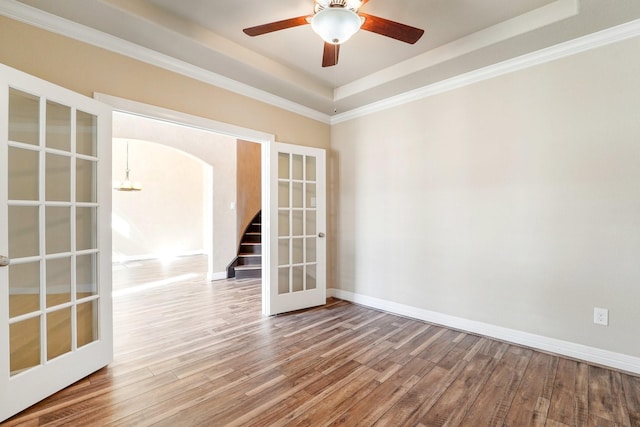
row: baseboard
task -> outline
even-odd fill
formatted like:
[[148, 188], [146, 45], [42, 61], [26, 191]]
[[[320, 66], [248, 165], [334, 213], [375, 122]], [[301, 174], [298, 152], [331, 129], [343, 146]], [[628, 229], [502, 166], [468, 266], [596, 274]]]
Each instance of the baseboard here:
[[579, 344], [502, 327], [448, 315], [390, 301], [333, 288], [328, 288], [327, 296], [341, 299], [361, 305], [399, 315], [485, 336], [535, 349], [560, 355], [640, 375], [640, 358], [630, 356]]
[[170, 260], [171, 259], [191, 256], [202, 255], [206, 255], [206, 251], [199, 249], [201, 250], [196, 250], [188, 251], [172, 254], [169, 256], [165, 256], [157, 253], [143, 254], [132, 255], [112, 254], [112, 263], [121, 263], [130, 262], [151, 260], [166, 259]]
[[208, 281], [212, 281], [226, 279], [227, 277], [227, 272], [225, 271], [221, 272], [213, 273], [208, 273], [207, 275], [207, 279]]

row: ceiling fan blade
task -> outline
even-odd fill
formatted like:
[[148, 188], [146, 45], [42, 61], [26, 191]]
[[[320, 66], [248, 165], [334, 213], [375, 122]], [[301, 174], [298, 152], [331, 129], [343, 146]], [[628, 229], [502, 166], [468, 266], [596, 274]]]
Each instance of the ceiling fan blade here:
[[361, 28], [368, 31], [372, 32], [414, 45], [421, 37], [424, 33], [424, 30], [375, 16], [363, 13], [359, 13], [360, 16], [366, 18]]
[[323, 54], [322, 67], [329, 67], [337, 65], [338, 61], [340, 45], [333, 44], [324, 42], [324, 50]]
[[301, 16], [303, 17], [298, 17], [270, 23], [244, 29], [243, 32], [250, 36], [256, 36], [272, 32], [295, 27], [308, 24], [307, 16]]

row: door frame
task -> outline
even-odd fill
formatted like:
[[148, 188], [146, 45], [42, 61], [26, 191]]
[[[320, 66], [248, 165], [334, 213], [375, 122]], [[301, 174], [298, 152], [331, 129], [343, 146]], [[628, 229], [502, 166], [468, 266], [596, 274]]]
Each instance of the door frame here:
[[[261, 148], [261, 189], [262, 229], [262, 243], [265, 248], [270, 248], [270, 231], [271, 227], [270, 208], [271, 204], [270, 167], [270, 157], [272, 148], [275, 143], [275, 135], [247, 128], [172, 110], [114, 96], [95, 92], [93, 98], [112, 107], [113, 111], [121, 112], [169, 122], [185, 126], [208, 131], [260, 144]], [[262, 267], [261, 286], [262, 314], [268, 314], [269, 308], [269, 297], [270, 251], [262, 251]]]

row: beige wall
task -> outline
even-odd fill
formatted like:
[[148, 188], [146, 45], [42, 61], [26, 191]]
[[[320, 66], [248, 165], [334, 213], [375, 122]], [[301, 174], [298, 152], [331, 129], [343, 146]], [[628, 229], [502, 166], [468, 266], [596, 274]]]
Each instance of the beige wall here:
[[112, 198], [112, 241], [113, 261], [119, 261], [205, 253], [204, 234], [205, 180], [208, 176], [205, 163], [176, 149], [156, 143], [132, 139], [113, 138], [112, 172], [115, 180], [124, 180], [126, 165], [126, 146], [129, 145], [129, 163], [131, 179], [142, 183], [143, 191], [135, 192], [124, 192], [114, 191]]
[[[332, 214], [338, 216], [333, 225], [336, 283], [341, 289], [437, 312], [640, 357], [640, 340], [636, 339], [640, 317], [640, 186], [640, 39], [634, 39], [546, 64], [334, 126], [332, 137], [332, 175], [335, 201]], [[594, 306], [610, 309], [610, 327], [597, 326], [592, 323]]]
[[245, 230], [257, 212], [261, 210], [261, 146], [255, 143], [239, 140], [237, 142], [237, 207], [237, 234], [239, 243], [242, 236]]

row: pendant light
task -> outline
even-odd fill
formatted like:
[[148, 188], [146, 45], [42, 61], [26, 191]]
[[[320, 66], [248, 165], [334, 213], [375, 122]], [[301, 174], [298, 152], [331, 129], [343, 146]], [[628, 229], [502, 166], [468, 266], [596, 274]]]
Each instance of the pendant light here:
[[142, 189], [141, 185], [139, 181], [132, 182], [130, 179], [129, 158], [129, 143], [127, 140], [126, 147], [126, 160], [125, 179], [122, 181], [116, 181], [114, 184], [114, 190], [119, 191], [141, 191]]

